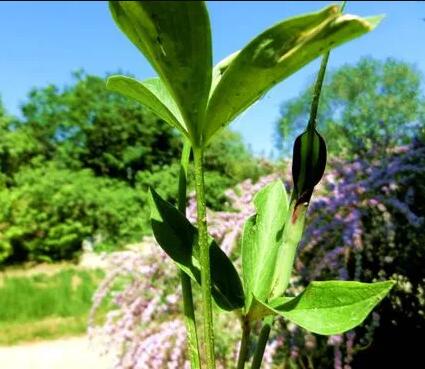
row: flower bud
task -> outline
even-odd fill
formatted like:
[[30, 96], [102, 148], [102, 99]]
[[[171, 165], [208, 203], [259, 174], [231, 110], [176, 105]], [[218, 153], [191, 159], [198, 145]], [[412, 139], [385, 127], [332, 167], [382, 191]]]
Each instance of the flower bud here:
[[326, 164], [327, 153], [325, 141], [315, 128], [307, 129], [307, 130], [297, 137], [294, 144], [293, 153], [292, 174], [296, 199], [297, 204], [309, 202], [315, 185], [319, 182], [323, 175]]

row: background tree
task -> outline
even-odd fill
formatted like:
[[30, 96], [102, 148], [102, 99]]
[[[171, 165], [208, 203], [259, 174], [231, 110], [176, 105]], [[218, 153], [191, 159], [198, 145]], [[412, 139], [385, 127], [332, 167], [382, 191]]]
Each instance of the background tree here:
[[26, 128], [17, 129], [17, 120], [7, 114], [0, 100], [0, 184], [9, 186], [11, 183], [11, 177], [17, 172], [21, 165], [28, 162], [33, 156], [34, 158], [34, 153], [39, 152], [39, 145]]
[[[345, 157], [364, 154], [373, 147], [379, 150], [392, 146], [410, 142], [415, 135], [423, 128], [425, 121], [424, 107], [425, 99], [421, 92], [422, 76], [415, 66], [391, 58], [381, 61], [367, 57], [361, 59], [356, 65], [345, 65], [329, 74], [323, 90], [319, 111], [318, 124], [326, 139], [330, 154], [336, 153]], [[277, 125], [277, 145], [285, 155], [289, 148], [284, 143], [291, 142], [290, 138], [298, 134], [308, 119], [308, 109], [312, 94], [312, 88], [308, 87], [298, 97], [284, 103], [281, 108], [281, 117]]]
[[165, 124], [160, 123], [158, 118], [138, 103], [127, 100], [119, 95], [106, 90], [104, 79], [97, 76], [87, 75], [83, 72], [76, 72], [74, 76], [74, 83], [61, 89], [53, 85], [44, 88], [31, 90], [28, 100], [22, 107], [24, 119], [21, 123], [41, 145], [42, 149], [40, 153], [44, 160], [56, 159], [75, 168], [91, 168], [96, 175], [108, 176], [132, 182], [137, 171], [149, 168], [153, 165], [169, 164], [176, 155], [179, 147], [175, 132]]
[[[84, 240], [96, 240], [98, 247], [109, 249], [140, 241], [142, 236], [150, 232], [146, 193], [150, 185], [171, 202], [176, 199], [180, 145], [179, 134], [138, 103], [106, 90], [104, 78], [78, 72], [73, 74], [73, 82], [65, 87], [53, 85], [31, 90], [26, 101], [22, 106], [22, 118], [10, 117], [0, 103], [0, 263], [19, 262], [27, 260], [56, 260], [75, 257], [79, 254]], [[254, 159], [239, 134], [224, 129], [207, 149], [206, 162], [210, 170], [205, 180], [213, 190], [207, 196], [207, 205], [217, 210], [226, 206], [225, 189], [248, 177], [255, 179], [261, 174], [270, 170]], [[188, 184], [193, 189], [193, 180]]]

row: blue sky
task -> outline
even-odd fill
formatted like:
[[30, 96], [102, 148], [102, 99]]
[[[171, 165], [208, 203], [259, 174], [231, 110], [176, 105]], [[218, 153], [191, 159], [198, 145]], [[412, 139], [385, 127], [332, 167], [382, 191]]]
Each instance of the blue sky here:
[[[155, 74], [144, 58], [116, 27], [109, 13], [106, 2], [35, 2], [1, 2], [0, 4], [0, 95], [9, 113], [19, 115], [19, 107], [32, 87], [41, 87], [51, 83], [61, 86], [71, 81], [71, 72], [83, 68], [86, 72], [99, 75], [120, 70], [131, 73], [142, 80]], [[414, 1], [408, 2], [404, 1], [366, 2], [348, 2], [345, 12], [360, 15], [386, 14], [386, 18], [375, 31], [338, 48], [332, 52], [329, 67], [335, 68], [345, 63], [355, 63], [360, 57], [368, 55], [380, 59], [394, 57], [413, 63], [425, 74], [425, 2]], [[214, 63], [243, 46], [251, 39], [266, 28], [289, 16], [317, 10], [332, 2], [240, 1], [216, 2], [207, 2], [212, 24]], [[319, 65], [316, 60], [271, 90], [267, 95], [233, 123], [232, 128], [240, 132], [256, 154], [270, 155], [273, 149], [275, 123], [279, 116], [279, 107], [282, 102], [295, 96], [313, 79]]]

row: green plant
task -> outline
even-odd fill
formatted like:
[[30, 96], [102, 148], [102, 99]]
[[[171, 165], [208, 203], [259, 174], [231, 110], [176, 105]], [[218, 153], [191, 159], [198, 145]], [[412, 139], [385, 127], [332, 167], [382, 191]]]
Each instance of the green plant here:
[[[282, 182], [274, 182], [256, 195], [255, 202], [257, 214], [247, 220], [242, 245], [243, 285], [231, 261], [208, 234], [206, 216], [204, 170], [205, 149], [215, 134], [256, 101], [276, 84], [330, 49], [371, 30], [379, 23], [381, 17], [363, 18], [340, 14], [340, 6], [330, 6], [320, 11], [286, 20], [268, 29], [253, 40], [244, 48], [226, 58], [213, 69], [209, 19], [205, 4], [200, 2], [125, 2], [110, 2], [110, 10], [117, 25], [146, 57], [160, 76], [141, 82], [125, 76], [111, 76], [107, 82], [108, 88], [138, 101], [151, 109], [160, 117], [183, 134], [191, 145], [193, 153], [197, 207], [197, 228], [190, 224], [181, 211], [163, 199], [151, 188], [150, 194], [152, 227], [156, 240], [186, 275], [182, 285], [188, 326], [192, 368], [200, 368], [197, 341], [191, 333], [195, 329], [193, 308], [190, 296], [191, 287], [186, 276], [201, 285], [204, 324], [203, 347], [204, 361], [208, 369], [215, 369], [214, 338], [212, 315], [212, 299], [224, 311], [237, 311], [241, 319], [243, 332], [238, 368], [244, 368], [252, 322], [265, 318], [264, 328], [260, 335], [252, 368], [259, 368], [274, 315], [280, 315], [314, 332], [328, 334], [342, 332], [359, 324], [392, 287], [392, 281], [369, 284], [336, 281], [314, 282], [296, 298], [283, 297], [291, 274], [296, 249], [302, 235], [307, 207], [314, 188], [322, 176], [326, 162], [326, 150], [324, 141], [316, 130], [316, 118], [320, 92], [328, 54], [325, 57], [319, 76], [308, 128], [295, 142], [293, 171], [294, 189], [289, 201]], [[179, 204], [184, 203], [185, 187], [180, 186]]]
[[[244, 144], [240, 135], [228, 129], [225, 129], [215, 136], [205, 151], [205, 166], [207, 170], [205, 174], [205, 182], [209, 190], [206, 194], [206, 206], [215, 210], [222, 210], [226, 205], [226, 200], [224, 192], [241, 181], [248, 178], [255, 180], [261, 175], [269, 172], [269, 169], [265, 167], [259, 161], [253, 157]], [[176, 179], [179, 175], [180, 165], [177, 161], [167, 165], [154, 165], [149, 169], [137, 172], [136, 177], [136, 186], [139, 191], [146, 192], [149, 187], [155, 188], [162, 198], [176, 205]], [[193, 167], [188, 167], [188, 191], [194, 190], [194, 176]]]
[[8, 269], [0, 274], [0, 299], [2, 303], [0, 307], [0, 344], [13, 344], [17, 342], [33, 340], [37, 338], [51, 338], [70, 334], [83, 333], [86, 329], [87, 316], [92, 303], [92, 296], [104, 274], [102, 270], [80, 270], [73, 267], [67, 267], [53, 273], [40, 273], [28, 275], [19, 271]]
[[3, 162], [8, 169], [6, 173], [13, 176], [14, 170], [21, 165], [27, 165], [30, 158], [37, 157], [44, 161], [53, 160], [64, 163], [69, 169], [89, 168], [95, 175], [119, 179], [132, 185], [138, 171], [148, 170], [155, 165], [170, 165], [179, 151], [179, 140], [177, 131], [167, 125], [161, 125], [161, 120], [150, 111], [136, 102], [130, 101], [121, 95], [106, 90], [103, 77], [87, 74], [81, 71], [73, 74], [72, 83], [64, 86], [50, 85], [46, 87], [32, 89], [21, 109], [23, 118], [13, 121], [14, 129], [8, 129], [4, 147], [0, 146], [0, 157], [4, 156]]
[[[385, 155], [385, 150], [390, 146], [394, 146], [411, 142], [413, 137], [425, 126], [425, 117], [423, 107], [425, 103], [425, 97], [421, 91], [421, 86], [423, 78], [420, 72], [412, 65], [403, 61], [391, 58], [382, 61], [368, 57], [363, 57], [357, 63], [344, 65], [330, 73], [325, 82], [320, 104], [321, 108], [318, 114], [319, 126], [328, 144], [329, 155], [351, 159], [356, 155], [363, 156], [372, 148], [380, 150], [381, 155]], [[313, 88], [309, 86], [297, 97], [283, 103], [281, 109], [281, 117], [277, 124], [277, 144], [286, 155], [290, 148], [291, 138], [296, 136], [298, 130], [301, 130], [309, 116], [309, 102], [312, 98]]]
[[122, 246], [126, 243], [138, 241], [142, 235], [148, 233], [149, 218], [138, 216], [146, 203], [146, 195], [141, 195], [121, 181], [105, 178], [95, 177], [89, 169], [74, 171], [60, 168], [60, 164], [51, 162], [37, 169], [26, 168], [14, 175], [15, 187], [0, 189], [0, 262], [20, 262], [28, 260], [50, 261], [75, 258], [81, 251], [83, 240], [98, 238], [97, 247], [110, 249]]

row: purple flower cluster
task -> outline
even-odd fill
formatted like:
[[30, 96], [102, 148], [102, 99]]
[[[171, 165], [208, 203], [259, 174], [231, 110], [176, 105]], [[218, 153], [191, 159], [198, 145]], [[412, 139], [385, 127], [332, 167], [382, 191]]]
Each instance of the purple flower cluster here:
[[[181, 320], [177, 318], [180, 308], [181, 294], [172, 285], [178, 285], [178, 280], [176, 276], [175, 267], [166, 255], [152, 240], [146, 239], [142, 251], [130, 251], [115, 253], [108, 255], [109, 273], [100, 286], [93, 298], [93, 304], [89, 320], [89, 333], [92, 339], [100, 342], [106, 350], [115, 355], [116, 359], [115, 368], [120, 369], [137, 369], [160, 368], [174, 369], [183, 368], [187, 363], [185, 354], [186, 342], [184, 325]], [[112, 303], [113, 307], [106, 315], [103, 325], [96, 325], [96, 314], [104, 302]]]
[[[308, 222], [303, 240], [299, 248], [295, 274], [289, 288], [292, 294], [298, 294], [309, 281], [316, 279], [351, 279], [367, 281], [378, 274], [376, 270], [369, 271], [368, 261], [378, 258], [381, 271], [397, 257], [397, 223], [401, 217], [408, 226], [417, 229], [424, 225], [424, 214], [418, 213], [415, 199], [417, 194], [414, 178], [419, 173], [424, 173], [425, 147], [406, 146], [388, 153], [388, 157], [376, 159], [372, 156], [348, 162], [334, 159], [321, 183], [317, 187], [310, 206]], [[184, 368], [189, 367], [186, 355], [185, 329], [181, 319], [181, 294], [175, 266], [151, 239], [146, 239], [142, 251], [131, 251], [109, 255], [111, 270], [95, 294], [90, 324], [91, 335], [96, 338], [103, 337], [105, 346], [116, 351], [116, 369], [156, 368], [161, 369]], [[264, 368], [271, 368], [276, 357], [296, 364], [312, 362], [317, 352], [324, 353], [329, 347], [334, 351], [334, 368], [349, 369], [357, 343], [361, 344], [370, 343], [373, 338], [373, 331], [379, 326], [379, 315], [375, 312], [360, 334], [356, 331], [324, 340], [303, 330], [281, 321], [278, 333], [272, 337], [265, 351]], [[255, 183], [248, 179], [226, 192], [229, 207], [233, 211], [207, 212], [209, 231], [229, 257], [237, 255], [236, 248], [245, 220], [255, 212], [252, 201], [258, 190], [279, 177], [289, 184], [290, 178], [278, 174], [263, 177]], [[225, 347], [218, 360], [218, 367], [226, 368], [234, 365], [238, 348], [238, 338], [229, 336], [221, 347]], [[95, 323], [96, 313], [104, 300], [113, 302], [113, 309], [108, 312], [104, 323], [98, 327]], [[187, 216], [192, 223], [196, 223], [196, 201], [192, 193], [188, 201]], [[238, 321], [226, 319], [226, 331], [237, 331], [237, 326], [229, 326], [229, 321]], [[388, 278], [393, 276], [380, 273], [380, 277]], [[386, 246], [377, 249], [377, 244]], [[241, 265], [238, 258], [235, 265]]]
[[[365, 229], [369, 224], [365, 225], [365, 221], [373, 216], [375, 222], [380, 221], [379, 225], [385, 229], [381, 234], [388, 245], [394, 245], [395, 216], [403, 216], [412, 227], [419, 228], [425, 224], [424, 217], [416, 214], [408, 201], [399, 197], [400, 188], [405, 187], [411, 179], [412, 173], [424, 172], [423, 165], [419, 164], [416, 159], [425, 156], [425, 148], [416, 148], [402, 147], [386, 159], [369, 161], [364, 159], [357, 159], [350, 163], [334, 160], [331, 164], [335, 169], [324, 176], [319, 189], [319, 196], [313, 197], [309, 212], [310, 220], [300, 247], [300, 256], [297, 266], [298, 271], [307, 279], [315, 279], [329, 272], [332, 276], [347, 279], [350, 275], [347, 269], [347, 261], [354, 253], [362, 254], [368, 235]], [[359, 279], [361, 273], [358, 269], [351, 278]], [[410, 193], [414, 192], [414, 187], [408, 186]]]
[[[408, 255], [411, 245], [404, 243], [399, 245], [401, 224], [412, 234], [419, 233], [425, 222], [423, 208], [418, 207], [416, 199], [420, 190], [417, 177], [425, 174], [425, 147], [417, 143], [389, 150], [386, 157], [375, 158], [374, 153], [350, 162], [334, 159], [330, 164], [331, 169], [325, 175], [309, 208], [308, 224], [298, 252], [296, 271], [301, 278], [297, 280], [302, 286], [314, 279], [334, 279], [370, 281], [378, 276], [383, 279], [396, 279], [397, 268], [394, 263], [399, 262], [402, 255]], [[366, 345], [372, 341], [374, 331], [379, 325], [379, 315], [375, 312], [363, 328], [340, 336], [340, 342], [333, 336], [326, 342], [334, 348], [334, 368], [349, 369], [356, 343]]]

